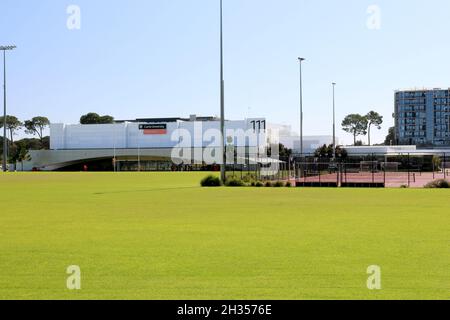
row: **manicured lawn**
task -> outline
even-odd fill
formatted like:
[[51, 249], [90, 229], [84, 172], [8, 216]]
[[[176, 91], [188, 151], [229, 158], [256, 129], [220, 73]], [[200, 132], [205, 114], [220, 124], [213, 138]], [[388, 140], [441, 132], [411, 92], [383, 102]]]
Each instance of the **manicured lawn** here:
[[[0, 174], [0, 299], [280, 299], [450, 299], [450, 194], [448, 190], [396, 189], [381, 190], [232, 188], [204, 189], [197, 186], [204, 173], [132, 173], [36, 173], [20, 174]], [[80, 265], [82, 273], [82, 291], [69, 291], [66, 287], [66, 268], [70, 265]], [[382, 291], [370, 291], [366, 288], [367, 268], [370, 264], [382, 267]]]

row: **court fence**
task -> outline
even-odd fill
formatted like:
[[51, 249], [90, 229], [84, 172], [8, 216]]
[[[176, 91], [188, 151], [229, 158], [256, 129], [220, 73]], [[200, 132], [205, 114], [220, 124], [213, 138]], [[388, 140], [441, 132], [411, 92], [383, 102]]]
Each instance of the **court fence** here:
[[[249, 161], [245, 164], [227, 165], [227, 177], [237, 178], [246, 181], [290, 181], [301, 187], [363, 187], [372, 188], [395, 187], [424, 187], [427, 183], [439, 179], [450, 179], [450, 154], [404, 154], [386, 155], [382, 154], [354, 155], [336, 159], [319, 157], [313, 155], [281, 157], [279, 161], [274, 161], [269, 159], [257, 161]], [[248, 159], [256, 158], [249, 155]]]

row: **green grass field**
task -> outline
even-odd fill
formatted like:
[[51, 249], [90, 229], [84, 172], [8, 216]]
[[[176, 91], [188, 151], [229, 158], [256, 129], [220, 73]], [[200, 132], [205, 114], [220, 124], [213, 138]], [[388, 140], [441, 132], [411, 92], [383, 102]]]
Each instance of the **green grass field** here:
[[[203, 189], [197, 186], [205, 173], [36, 173], [20, 174], [0, 174], [0, 299], [450, 299], [450, 196], [447, 190], [384, 189], [380, 190], [240, 188]], [[66, 287], [66, 268], [70, 265], [80, 265], [82, 273], [82, 290], [70, 292]], [[370, 264], [382, 267], [382, 291], [371, 291], [366, 288], [367, 268]]]

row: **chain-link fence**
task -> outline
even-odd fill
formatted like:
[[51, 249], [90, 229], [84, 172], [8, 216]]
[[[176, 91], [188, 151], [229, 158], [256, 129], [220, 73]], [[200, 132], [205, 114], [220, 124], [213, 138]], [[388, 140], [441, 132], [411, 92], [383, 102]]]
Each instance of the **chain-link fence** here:
[[375, 188], [384, 187], [422, 187], [435, 179], [450, 179], [450, 153], [435, 154], [410, 154], [377, 154], [353, 155], [342, 158], [323, 158], [312, 155], [282, 157], [278, 160], [264, 159], [249, 156], [248, 159], [258, 159], [254, 161], [249, 161], [245, 164], [227, 165], [227, 176], [248, 181], [264, 181], [268, 180], [275, 181], [290, 181], [301, 187], [371, 187]]

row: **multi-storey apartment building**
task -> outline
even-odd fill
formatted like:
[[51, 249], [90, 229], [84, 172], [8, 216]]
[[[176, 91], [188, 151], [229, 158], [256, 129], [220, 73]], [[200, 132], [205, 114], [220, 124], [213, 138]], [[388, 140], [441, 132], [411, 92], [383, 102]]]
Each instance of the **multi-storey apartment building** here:
[[396, 91], [395, 96], [396, 141], [401, 145], [438, 146], [450, 146], [450, 89], [434, 89], [430, 90], [425, 89], [419, 90]]

